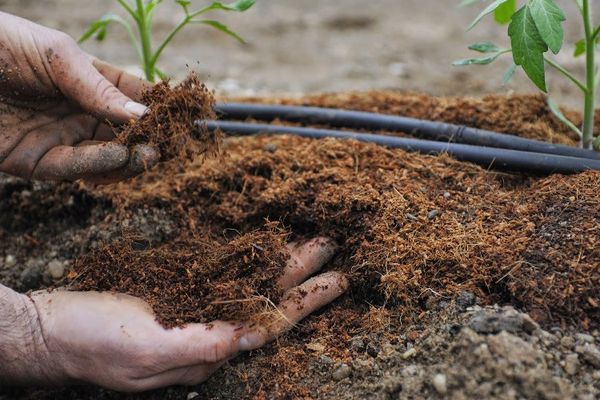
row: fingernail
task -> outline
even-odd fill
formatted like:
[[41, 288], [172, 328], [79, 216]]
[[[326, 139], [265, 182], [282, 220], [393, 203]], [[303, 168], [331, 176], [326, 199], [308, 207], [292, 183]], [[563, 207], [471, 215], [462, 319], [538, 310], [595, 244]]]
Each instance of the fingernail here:
[[139, 118], [140, 118], [147, 112], [148, 108], [142, 104], [136, 102], [130, 101], [124, 105], [125, 110], [135, 115]]
[[265, 341], [263, 336], [256, 332], [251, 332], [245, 334], [239, 338], [238, 342], [240, 351], [248, 351], [253, 350], [263, 345]]

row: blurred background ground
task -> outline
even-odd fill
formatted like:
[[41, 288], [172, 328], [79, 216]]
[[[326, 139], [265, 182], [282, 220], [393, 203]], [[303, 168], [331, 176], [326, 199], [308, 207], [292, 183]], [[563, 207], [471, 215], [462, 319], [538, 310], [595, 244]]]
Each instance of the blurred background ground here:
[[[480, 5], [463, 9], [456, 8], [457, 0], [335, 0], [258, 0], [256, 6], [244, 14], [215, 12], [213, 16], [225, 23], [246, 38], [249, 44], [244, 47], [227, 36], [203, 26], [194, 26], [183, 31], [164, 55], [160, 67], [177, 78], [184, 76], [188, 65], [201, 73], [218, 95], [272, 95], [372, 89], [394, 89], [422, 92], [435, 95], [479, 95], [512, 91], [527, 92], [536, 90], [520, 70], [508, 87], [501, 86], [501, 78], [510, 63], [510, 55], [488, 67], [452, 67], [451, 61], [472, 55], [466, 46], [480, 40], [492, 40], [501, 45], [507, 45], [506, 27], [498, 27], [489, 19], [467, 34], [465, 28], [481, 9]], [[80, 36], [90, 22], [108, 12], [124, 15], [116, 1], [108, 0], [82, 2], [78, 0], [0, 0], [0, 9], [67, 32], [75, 37]], [[122, 28], [114, 25], [104, 43], [89, 42], [83, 45], [86, 50], [99, 57], [134, 71], [137, 59]], [[563, 1], [568, 15], [565, 50], [557, 59], [577, 74], [583, 74], [583, 59], [572, 60], [573, 43], [581, 37], [577, 12], [572, 1]], [[173, 0], [164, 0], [156, 19], [156, 41], [163, 37], [180, 18], [182, 14]], [[566, 105], [580, 107], [580, 96], [570, 83], [551, 74], [549, 80], [551, 90], [557, 101]], [[199, 6], [209, 3], [195, 0]]]

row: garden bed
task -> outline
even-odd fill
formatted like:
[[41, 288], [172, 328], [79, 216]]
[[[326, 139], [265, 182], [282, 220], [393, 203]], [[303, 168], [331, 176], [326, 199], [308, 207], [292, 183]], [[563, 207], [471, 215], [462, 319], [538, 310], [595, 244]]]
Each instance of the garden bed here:
[[[21, 291], [54, 284], [80, 289], [113, 289], [141, 296], [152, 305], [162, 323], [168, 326], [231, 316], [247, 316], [247, 311], [225, 307], [198, 310], [197, 304], [183, 301], [191, 289], [226, 301], [230, 289], [249, 272], [271, 277], [282, 262], [281, 246], [284, 241], [322, 235], [334, 238], [341, 248], [327, 268], [346, 272], [352, 283], [348, 294], [306, 321], [275, 344], [237, 359], [199, 388], [168, 389], [147, 394], [141, 398], [183, 398], [192, 390], [208, 398], [362, 398], [370, 392], [376, 398], [409, 397], [428, 398], [443, 388], [432, 378], [444, 373], [448, 393], [469, 398], [502, 398], [509, 389], [521, 396], [535, 395], [551, 398], [598, 393], [597, 365], [582, 353], [576, 373], [566, 373], [566, 356], [577, 353], [577, 347], [545, 345], [545, 341], [579, 338], [578, 333], [589, 332], [592, 346], [600, 341], [600, 172], [588, 172], [571, 176], [534, 177], [494, 172], [449, 158], [418, 155], [357, 142], [260, 136], [226, 139], [222, 157], [201, 162], [166, 162], [142, 177], [108, 187], [38, 184], [5, 177], [0, 184], [0, 255], [5, 255], [0, 281]], [[312, 96], [299, 99], [243, 99], [355, 109], [450, 122], [564, 144], [575, 144], [575, 138], [551, 115], [542, 96], [492, 96], [481, 99], [439, 98], [390, 92], [375, 92]], [[535, 320], [520, 325], [507, 337], [484, 331], [460, 329], [472, 319], [473, 295], [480, 306], [510, 305], [527, 312]], [[495, 352], [481, 363], [474, 349], [484, 343], [492, 349], [512, 342], [544, 360], [536, 374], [528, 373], [530, 359], [516, 360]], [[125, 396], [90, 388], [60, 390], [25, 390], [10, 394], [21, 398], [86, 397], [120, 398]], [[267, 279], [238, 286], [239, 295], [274, 295]], [[194, 277], [217, 272], [222, 265], [224, 286], [207, 288]], [[54, 283], [45, 267], [52, 262], [66, 265], [68, 276]], [[473, 364], [473, 370], [461, 374], [459, 366]]]

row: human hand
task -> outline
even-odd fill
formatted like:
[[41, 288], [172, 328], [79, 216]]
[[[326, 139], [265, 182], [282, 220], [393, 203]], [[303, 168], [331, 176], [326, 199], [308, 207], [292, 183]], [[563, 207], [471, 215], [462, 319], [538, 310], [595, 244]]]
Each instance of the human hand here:
[[[343, 275], [335, 272], [325, 273], [306, 280], [323, 266], [333, 255], [335, 247], [328, 239], [318, 238], [300, 245], [289, 244], [291, 257], [278, 284], [287, 291], [278, 307], [280, 314], [266, 326], [252, 325], [247, 322], [216, 321], [209, 324], [191, 324], [183, 328], [165, 329], [157, 323], [149, 305], [131, 296], [110, 293], [54, 291], [34, 293], [31, 297], [37, 311], [41, 339], [36, 342], [43, 344], [34, 357], [24, 357], [36, 360], [36, 365], [42, 366], [37, 378], [30, 376], [13, 376], [11, 380], [25, 383], [34, 379], [44, 383], [87, 382], [122, 391], [141, 391], [174, 384], [192, 385], [204, 381], [218, 368], [241, 351], [248, 351], [262, 346], [291, 328], [310, 313], [331, 302], [346, 290], [347, 282]], [[20, 368], [30, 374], [33, 368]]]
[[141, 93], [150, 83], [126, 73], [83, 52], [72, 38], [61, 32], [38, 25], [21, 18], [0, 12], [0, 119], [3, 125], [0, 134], [0, 171], [28, 179], [51, 180], [74, 180], [82, 178], [90, 181], [101, 182], [121, 180], [140, 173], [158, 161], [158, 152], [149, 146], [139, 145], [130, 150], [124, 146], [110, 142], [115, 137], [108, 123], [121, 123], [138, 118], [145, 112], [145, 106], [134, 101], [140, 99]]

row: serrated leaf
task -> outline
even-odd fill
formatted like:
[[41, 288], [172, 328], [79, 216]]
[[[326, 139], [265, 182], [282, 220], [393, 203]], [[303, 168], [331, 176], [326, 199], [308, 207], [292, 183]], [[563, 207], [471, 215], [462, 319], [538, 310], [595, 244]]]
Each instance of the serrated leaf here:
[[241, 36], [234, 32], [229, 29], [228, 27], [221, 23], [217, 21], [213, 20], [192, 20], [191, 23], [195, 23], [208, 25], [218, 30], [231, 36], [240, 42], [244, 44], [246, 43], [244, 39]]
[[502, 81], [502, 85], [505, 86], [510, 80], [516, 71], [517, 67], [517, 65], [513, 62], [507, 70], [503, 76]]
[[471, 51], [472, 50], [483, 53], [495, 53], [500, 51], [501, 49], [493, 43], [489, 41], [481, 41], [483, 42], [478, 42], [473, 44], [468, 47]]
[[516, 10], [517, 4], [516, 0], [508, 0], [507, 2], [501, 5], [495, 9], [494, 14], [494, 20], [500, 24], [505, 24], [509, 23], [512, 17]]
[[479, 58], [471, 58], [459, 60], [453, 62], [452, 65], [458, 66], [471, 65], [487, 65], [491, 63], [497, 59], [500, 55], [504, 54], [505, 53], [497, 53], [491, 56]]
[[579, 135], [580, 139], [583, 135], [581, 130], [570, 121], [564, 115], [557, 104], [549, 97], [547, 97], [547, 104], [551, 112], [562, 122], [568, 127]]
[[564, 32], [562, 24], [566, 19], [564, 12], [559, 8], [553, 0], [530, 0], [528, 6], [538, 31], [545, 42], [553, 53], [557, 54], [561, 49], [564, 37]]
[[486, 16], [492, 13], [499, 7], [505, 3], [510, 0], [495, 0], [495, 1], [486, 7], [474, 20], [469, 26], [466, 31], [470, 30], [476, 25]]
[[534, 21], [528, 6], [524, 6], [514, 14], [508, 29], [508, 33], [510, 37], [513, 53], [513, 57], [515, 64], [521, 66], [528, 76], [542, 91], [546, 92], [544, 53], [548, 50], [548, 46], [541, 36]]

